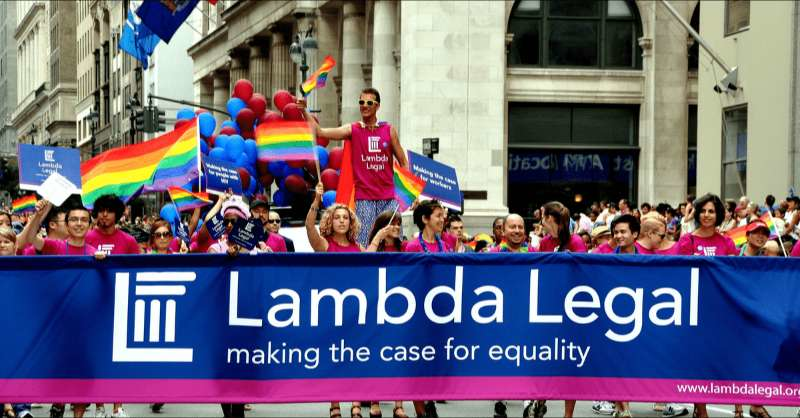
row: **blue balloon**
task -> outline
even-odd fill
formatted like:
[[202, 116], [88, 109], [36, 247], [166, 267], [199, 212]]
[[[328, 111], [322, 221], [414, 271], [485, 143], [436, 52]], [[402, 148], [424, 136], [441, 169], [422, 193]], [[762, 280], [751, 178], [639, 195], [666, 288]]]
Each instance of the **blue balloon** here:
[[201, 140], [200, 143], [201, 152], [206, 155], [207, 155], [209, 150], [207, 142], [203, 140]]
[[209, 157], [219, 160], [225, 160], [226, 158], [226, 153], [224, 149], [219, 147], [215, 147], [209, 151]]
[[188, 108], [183, 108], [178, 111], [176, 117], [177, 120], [189, 120], [195, 117], [195, 113], [192, 109]]
[[230, 136], [226, 135], [218, 135], [215, 140], [215, 147], [225, 149], [226, 145], [230, 140]]
[[248, 196], [252, 196], [256, 191], [258, 180], [257, 182], [256, 178], [251, 178], [251, 179], [247, 192]]
[[249, 140], [245, 140], [244, 151], [247, 155], [250, 161], [254, 164], [257, 158], [257, 148], [256, 141], [252, 139], [247, 139]]
[[237, 114], [244, 108], [246, 107], [246, 103], [241, 99], [235, 97], [230, 99], [227, 103], [226, 108], [231, 118], [235, 119]]
[[316, 145], [316, 151], [319, 162], [319, 166], [320, 170], [321, 171], [327, 168], [329, 158], [329, 154], [326, 148], [319, 145]]
[[279, 188], [273, 195], [273, 206], [289, 206], [290, 202], [290, 194]]
[[227, 154], [230, 161], [235, 161], [244, 151], [244, 140], [241, 136], [237, 135], [233, 135], [227, 143], [226, 142], [225, 149]]
[[268, 163], [268, 169], [271, 174], [276, 178], [282, 178], [286, 177], [286, 173], [289, 168], [285, 161], [273, 161]]
[[248, 162], [248, 158], [246, 154], [244, 153], [240, 153], [239, 157], [235, 158], [233, 162], [236, 168], [237, 167], [244, 167], [246, 166]]
[[291, 167], [287, 165], [286, 175], [284, 175], [288, 177], [290, 175], [294, 174], [298, 175], [301, 177], [305, 176], [304, 175], [304, 169], [300, 168]]
[[159, 213], [161, 218], [169, 222], [174, 224], [174, 223], [179, 221], [180, 219], [177, 209], [173, 203], [166, 203], [161, 209]]
[[199, 129], [201, 136], [206, 137], [212, 136], [216, 128], [216, 121], [211, 113], [205, 112], [198, 115], [199, 123]]
[[336, 197], [336, 191], [332, 190], [323, 193], [322, 200], [322, 202], [323, 208], [327, 208], [333, 204], [335, 203]]

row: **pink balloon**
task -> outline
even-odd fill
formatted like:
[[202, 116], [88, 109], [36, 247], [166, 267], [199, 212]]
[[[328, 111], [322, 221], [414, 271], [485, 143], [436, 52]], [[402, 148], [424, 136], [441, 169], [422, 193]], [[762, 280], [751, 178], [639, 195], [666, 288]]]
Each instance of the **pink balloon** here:
[[341, 169], [341, 167], [343, 156], [343, 147], [335, 147], [329, 151], [328, 167], [336, 170]]
[[292, 121], [300, 121], [304, 120], [303, 113], [295, 103], [290, 103], [283, 107], [283, 115], [284, 119]]
[[257, 115], [261, 115], [265, 112], [267, 105], [267, 101], [265, 97], [258, 93], [254, 93], [250, 99], [247, 103], [248, 108], [250, 108]]
[[290, 192], [302, 194], [308, 192], [307, 184], [304, 179], [300, 176], [296, 174], [293, 174], [286, 177], [285, 182], [286, 187]]
[[339, 174], [333, 168], [329, 168], [324, 170], [321, 174], [321, 180], [323, 184], [325, 191], [334, 190], [338, 187], [339, 178]]
[[279, 90], [274, 93], [272, 98], [273, 104], [275, 109], [282, 112], [284, 107], [288, 104], [294, 103], [293, 96], [286, 90]]
[[234, 85], [232, 97], [236, 97], [241, 99], [246, 103], [250, 100], [253, 95], [254, 88], [252, 84], [249, 80], [243, 79], [239, 79]]

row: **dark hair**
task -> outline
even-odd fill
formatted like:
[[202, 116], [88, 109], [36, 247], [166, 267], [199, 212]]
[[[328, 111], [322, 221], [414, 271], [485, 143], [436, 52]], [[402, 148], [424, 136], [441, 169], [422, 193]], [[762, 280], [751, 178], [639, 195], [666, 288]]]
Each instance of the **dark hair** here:
[[666, 217], [672, 208], [668, 203], [664, 203], [662, 202], [657, 205], [655, 211], [656, 209], [656, 212]]
[[765, 199], [765, 203], [771, 208], [774, 204], [776, 199], [774, 195], [768, 194]]
[[443, 209], [440, 203], [436, 200], [426, 200], [421, 202], [413, 212], [413, 219], [414, 223], [420, 231], [424, 230], [425, 226], [423, 219], [425, 217], [430, 217], [436, 209]]
[[53, 207], [45, 218], [43, 224], [48, 232], [49, 233], [51, 229], [49, 225], [51, 221], [52, 222], [57, 221], [58, 215], [63, 213], [65, 216], [65, 222], [66, 220], [67, 210], [63, 205], [61, 206]]
[[695, 195], [691, 194], [688, 194], [687, 196], [686, 203], [694, 202], [696, 199]]
[[375, 96], [375, 101], [379, 103], [381, 102], [381, 99], [379, 91], [373, 87], [367, 87], [362, 90], [360, 94], [370, 94]]
[[614, 209], [614, 210], [618, 209], [617, 203], [611, 202], [608, 203], [608, 208], [610, 209]]
[[611, 223], [610, 228], [612, 235], [616, 225], [621, 224], [627, 224], [632, 233], [640, 233], [640, 223], [638, 219], [634, 216], [629, 214], [625, 214], [615, 218]]
[[4, 211], [0, 211], [0, 217], [5, 216], [8, 218], [9, 224], [12, 222], [11, 219], [11, 214], [8, 212]]
[[492, 225], [492, 229], [494, 229], [494, 227], [497, 221], [499, 220], [503, 222], [504, 225], [505, 221], [505, 217], [497, 217], [493, 220]]
[[457, 214], [452, 214], [448, 216], [449, 217], [445, 220], [445, 224], [444, 226], [445, 230], [449, 230], [451, 223], [456, 222], [462, 222], [463, 224], [463, 221], [459, 215]]
[[724, 220], [725, 208], [719, 196], [708, 193], [696, 199], [693, 204], [695, 208], [694, 215], [694, 219], [697, 225], [700, 225], [700, 216], [702, 208], [709, 202], [713, 203], [716, 215], [715, 224], [716, 226], [720, 226]]
[[570, 224], [570, 214], [569, 209], [559, 202], [553, 201], [544, 205], [544, 212], [543, 217], [549, 216], [553, 216], [557, 223], [558, 227], [558, 234], [557, 238], [559, 242], [559, 251], [567, 251], [571, 239]]
[[[725, 204], [727, 212], [732, 214], [736, 212], [735, 211], [738, 203], [731, 199], [725, 199]], [[696, 210], [698, 209], [697, 207]]]
[[653, 208], [652, 207], [648, 202], [645, 202], [640, 205], [640, 209], [642, 209], [642, 210], [646, 208], [649, 210]]
[[94, 203], [92, 213], [92, 217], [96, 219], [101, 211], [107, 211], [115, 213], [115, 222], [119, 222], [123, 215], [125, 208], [124, 204], [120, 198], [112, 194], [107, 194], [99, 197]]
[[[368, 242], [372, 242], [372, 241], [380, 230], [388, 225], [391, 220], [401, 220], [400, 215], [401, 214], [397, 214], [393, 211], [388, 210], [379, 214], [376, 218], [371, 230], [369, 234]], [[394, 239], [395, 248], [400, 249], [402, 242], [398, 237]], [[378, 245], [377, 249], [379, 252], [385, 250], [385, 245], [383, 241]], [[392, 218], [394, 214], [394, 219]]]

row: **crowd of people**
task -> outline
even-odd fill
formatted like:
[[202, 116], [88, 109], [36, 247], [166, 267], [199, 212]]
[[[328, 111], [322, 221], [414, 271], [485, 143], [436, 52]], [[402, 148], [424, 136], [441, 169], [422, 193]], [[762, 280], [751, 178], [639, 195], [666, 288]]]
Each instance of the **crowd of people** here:
[[[539, 252], [565, 252], [607, 254], [714, 256], [800, 256], [800, 198], [793, 195], [779, 203], [770, 195], [762, 206], [743, 197], [737, 201], [724, 201], [714, 194], [692, 197], [674, 207], [666, 203], [633, 205], [627, 200], [594, 203], [587, 212], [573, 214], [562, 202], [547, 202], [530, 214], [510, 214], [493, 220], [490, 233], [467, 234], [460, 214], [449, 212], [435, 200], [417, 201], [412, 208], [416, 232], [405, 237], [394, 197], [392, 168], [395, 157], [404, 168], [408, 164], [394, 128], [377, 120], [376, 113], [380, 105], [380, 94], [372, 88], [363, 90], [359, 98], [362, 121], [327, 130], [311, 123], [317, 134], [336, 140], [349, 140], [353, 146], [355, 189], [355, 208], [337, 203], [322, 209], [323, 184], [319, 184], [304, 223], [309, 243], [314, 252], [518, 253]], [[219, 197], [205, 213], [198, 207], [186, 221], [189, 242], [177, 238], [176, 223], [150, 215], [130, 221], [124, 216], [125, 204], [113, 194], [100, 197], [88, 211], [76, 195], [57, 208], [45, 200], [38, 201], [34, 214], [19, 216], [0, 212], [0, 255], [88, 255], [100, 260], [112, 255], [131, 254], [221, 253], [233, 258], [243, 254], [295, 251], [293, 242], [279, 233], [281, 216], [270, 208], [266, 197], [247, 200], [229, 193]], [[252, 249], [243, 248], [227, 238], [238, 220], [259, 219], [264, 227], [263, 239]], [[631, 415], [626, 401], [596, 401], [593, 406], [595, 413], [626, 417]], [[417, 400], [413, 402], [416, 417], [438, 417], [434, 400]], [[667, 417], [688, 414], [687, 408], [675, 403], [657, 403], [653, 406]], [[524, 416], [543, 417], [548, 409], [544, 400], [526, 401]], [[739, 249], [724, 232], [744, 225], [748, 241]], [[213, 240], [206, 225], [218, 214], [224, 219], [225, 232]], [[4, 404], [6, 416], [30, 416], [30, 404]], [[249, 406], [242, 404], [222, 404], [224, 417], [243, 417]], [[753, 417], [766, 418], [770, 415], [762, 405], [750, 405], [748, 413]], [[371, 417], [380, 416], [380, 404], [374, 400], [363, 406]], [[403, 400], [395, 400], [393, 418], [407, 417]], [[349, 416], [363, 417], [362, 403], [353, 400]], [[341, 403], [330, 403], [330, 418], [342, 418]], [[50, 417], [59, 418], [64, 415], [64, 404], [52, 404]], [[494, 417], [506, 417], [506, 403], [495, 402]], [[82, 418], [90, 405], [74, 404], [73, 415]], [[113, 404], [112, 417], [127, 417], [122, 404]], [[698, 403], [693, 408], [695, 417], [707, 417], [706, 406]], [[565, 417], [573, 416], [575, 400], [566, 400]], [[106, 417], [104, 405], [96, 404], [94, 417]], [[777, 232], [776, 238], [762, 216], [767, 212]], [[743, 417], [743, 406], [735, 405], [735, 417]], [[165, 405], [151, 404], [154, 413]], [[358, 162], [371, 162], [361, 168]], [[298, 104], [305, 111], [302, 99]]]

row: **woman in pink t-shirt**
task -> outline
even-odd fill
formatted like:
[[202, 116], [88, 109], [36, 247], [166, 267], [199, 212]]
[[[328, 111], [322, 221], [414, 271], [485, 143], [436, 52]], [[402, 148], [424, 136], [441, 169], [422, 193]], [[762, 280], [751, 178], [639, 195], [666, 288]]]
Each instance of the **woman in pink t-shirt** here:
[[413, 219], [420, 232], [417, 238], [409, 240], [402, 252], [417, 252], [430, 253], [453, 252], [446, 241], [442, 239], [442, 233], [444, 229], [445, 214], [444, 209], [438, 201], [434, 200], [427, 200], [420, 203], [414, 210]]
[[309, 241], [315, 252], [362, 252], [363, 248], [355, 241], [360, 229], [360, 223], [355, 214], [349, 207], [339, 204], [332, 205], [324, 211], [320, 220], [319, 231], [315, 228], [316, 219], [324, 190], [321, 182], [316, 187], [315, 198], [309, 209], [305, 224]]

